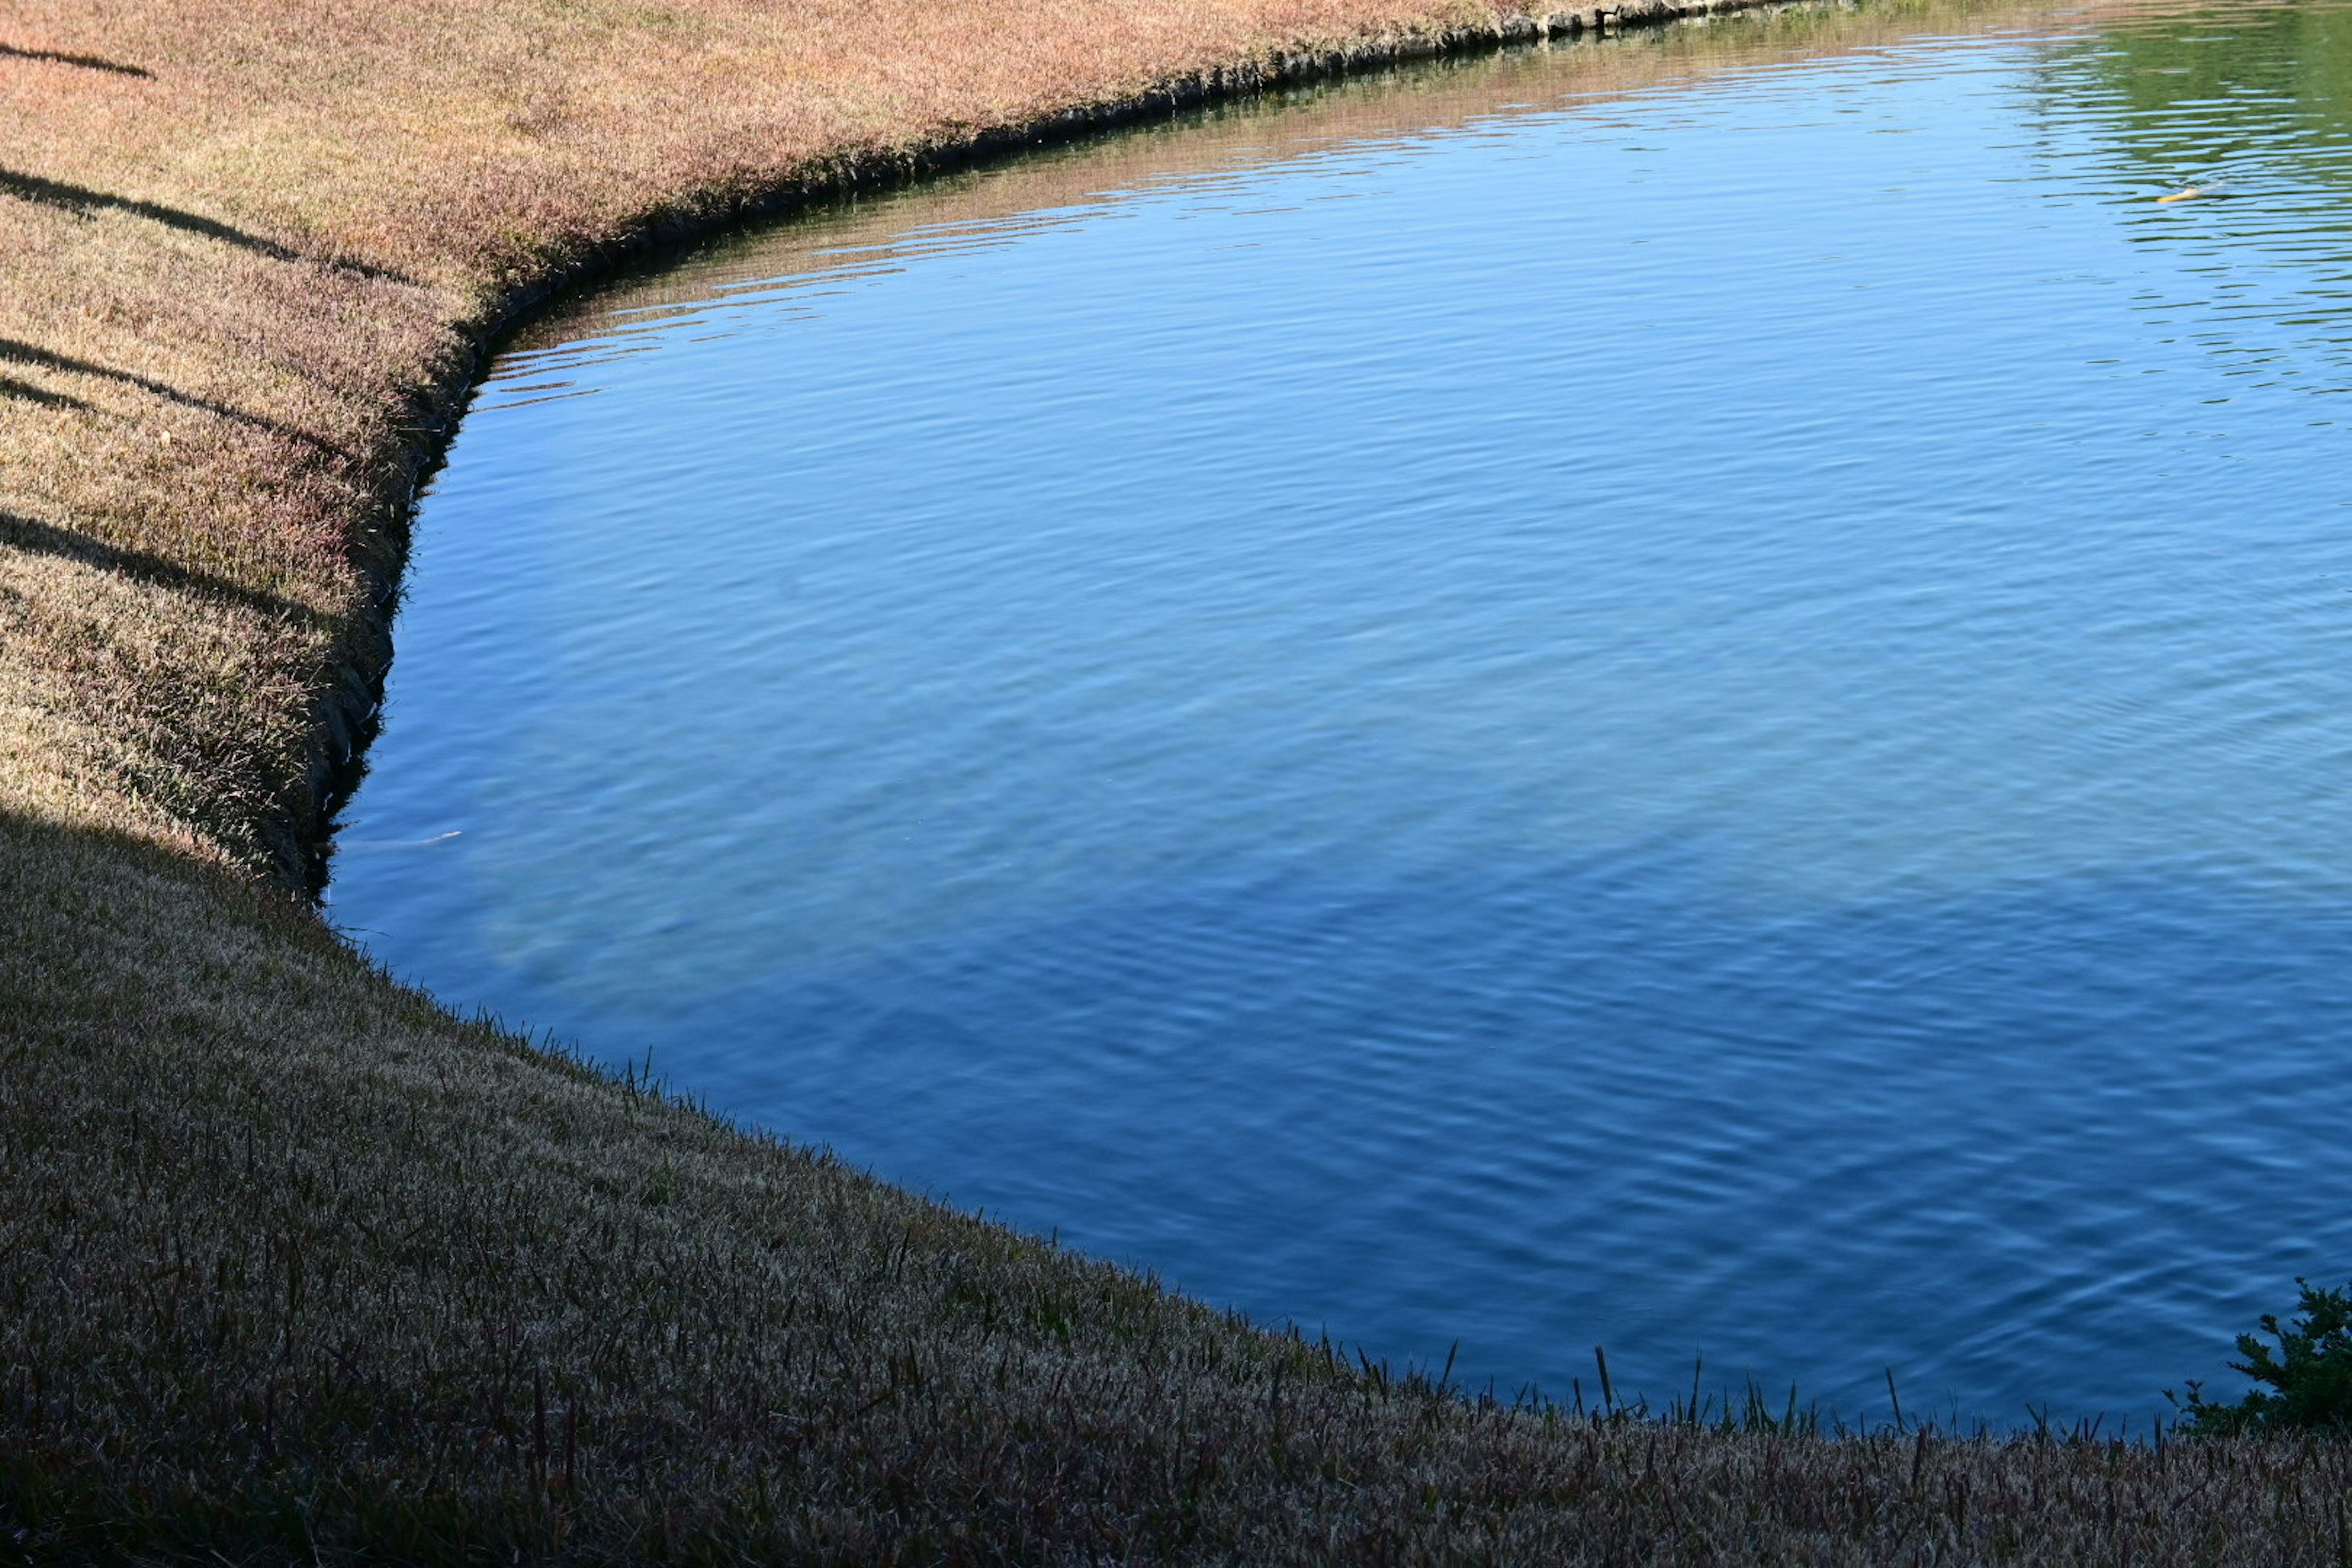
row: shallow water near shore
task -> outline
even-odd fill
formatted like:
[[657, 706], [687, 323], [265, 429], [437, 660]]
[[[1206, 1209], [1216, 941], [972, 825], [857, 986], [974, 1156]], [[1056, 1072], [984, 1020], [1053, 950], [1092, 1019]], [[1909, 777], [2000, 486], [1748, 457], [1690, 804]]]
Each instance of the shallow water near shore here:
[[549, 318], [498, 361], [420, 512], [383, 731], [341, 837], [331, 912], [402, 977], [663, 1076], [719, 1109], [1255, 1314], [1457, 1375], [1567, 1397], [1605, 1344], [1622, 1392], [1788, 1384], [1848, 1415], [1884, 1414], [1889, 1366], [1909, 1410], [2014, 1425], [2032, 1408], [2144, 1428], [2164, 1386], [2221, 1372], [2231, 1333], [2292, 1302], [2292, 1277], [2352, 1275], [2352, 6], [2310, 4], [2218, 10], [1871, 11], [1752, 16], [1392, 73], [1054, 152], [719, 243]]

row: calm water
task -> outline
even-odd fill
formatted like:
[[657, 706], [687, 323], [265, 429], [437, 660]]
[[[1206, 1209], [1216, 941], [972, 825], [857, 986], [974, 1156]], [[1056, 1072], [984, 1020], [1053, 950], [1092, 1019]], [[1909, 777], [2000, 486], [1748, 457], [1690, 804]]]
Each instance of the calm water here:
[[2306, 4], [2217, 12], [1874, 12], [1748, 18], [1421, 70], [1105, 141], [729, 242], [549, 321], [499, 362], [421, 515], [385, 732], [342, 837], [332, 912], [398, 973], [615, 1059], [635, 1057], [726, 1110], [1257, 1314], [1404, 1357], [1565, 1394], [1596, 1345], [1653, 1396], [1748, 1373], [1853, 1413], [1882, 1409], [1891, 1364], [1911, 1405], [2010, 1424], [2032, 1405], [2145, 1423], [2162, 1386], [2221, 1369], [2229, 1334], [2352, 1259], [2352, 9]]

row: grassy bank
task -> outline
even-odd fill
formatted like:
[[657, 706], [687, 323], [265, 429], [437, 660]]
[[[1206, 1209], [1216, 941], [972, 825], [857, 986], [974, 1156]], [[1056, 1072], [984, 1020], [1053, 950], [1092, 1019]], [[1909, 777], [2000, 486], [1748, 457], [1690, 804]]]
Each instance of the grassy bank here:
[[152, 6], [36, 2], [0, 20], [0, 1563], [115, 1560], [1267, 1561], [2343, 1561], [2352, 1458], [2343, 1447], [2239, 1441], [2175, 1446], [1712, 1430], [1497, 1407], [1252, 1326], [474, 1026], [370, 970], [304, 902], [326, 804], [365, 733], [414, 479], [431, 458], [489, 329], [559, 279], [750, 206], [1132, 104], [1530, 24], [1477, 8], [1361, 0], [748, 5], [493, 0], [384, 7], [256, 1]]

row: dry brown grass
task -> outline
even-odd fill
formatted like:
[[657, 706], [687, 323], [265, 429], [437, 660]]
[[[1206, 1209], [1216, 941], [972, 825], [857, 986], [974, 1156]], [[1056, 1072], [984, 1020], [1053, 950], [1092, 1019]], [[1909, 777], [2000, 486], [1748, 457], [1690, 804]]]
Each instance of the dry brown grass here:
[[328, 736], [342, 663], [367, 674], [383, 656], [354, 631], [394, 571], [409, 482], [427, 444], [412, 438], [461, 384], [481, 328], [524, 287], [662, 225], [698, 221], [845, 161], [921, 148], [1294, 44], [1457, 20], [1468, 11], [1420, 0], [1065, 0], [1045, 8], [983, 3], [632, 4], [596, 0], [327, 5], [238, 2], [155, 6], [57, 3], [11, 10], [0, 71], [0, 509], [10, 650], [0, 701], [16, 789], [66, 769], [114, 791], [98, 818], [169, 833], [175, 823], [244, 866], [299, 880], [319, 826], [314, 799], [353, 736]]
[[0, 843], [13, 868], [8, 1032], [0, 1068], [0, 1563], [200, 1558], [208, 1561], [1599, 1563], [2338, 1562], [2352, 1446], [1957, 1440], [1891, 1432], [1845, 1441], [1515, 1411], [1348, 1365], [1319, 1345], [1264, 1334], [1152, 1286], [534, 1053], [372, 976], [298, 908], [153, 847], [8, 818]]
[[2278, 1444], [2175, 1447], [1743, 1434], [1494, 1408], [1281, 1338], [476, 1027], [373, 972], [285, 890], [308, 874], [322, 796], [361, 731], [412, 483], [492, 321], [540, 282], [662, 226], [702, 221], [855, 158], [921, 149], [1272, 53], [1475, 21], [1485, 12], [1429, 0], [813, 0], [761, 7], [726, 0], [479, 0], [405, 5], [35, 3], [0, 11], [0, 1559], [770, 1561], [2312, 1562], [2352, 1560], [2346, 1450]]

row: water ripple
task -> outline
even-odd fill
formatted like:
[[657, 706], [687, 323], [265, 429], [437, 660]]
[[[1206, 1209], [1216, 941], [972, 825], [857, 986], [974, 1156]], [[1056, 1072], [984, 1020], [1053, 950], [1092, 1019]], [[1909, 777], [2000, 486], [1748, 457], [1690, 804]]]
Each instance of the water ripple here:
[[1596, 1344], [1657, 1394], [1686, 1386], [1690, 1356], [1859, 1409], [1895, 1367], [1911, 1403], [2010, 1422], [2031, 1405], [2145, 1415], [2161, 1385], [2218, 1370], [2231, 1331], [2352, 1257], [2344, 1023], [2352, 1014], [2352, 572], [2334, 395], [2352, 386], [2352, 12], [2316, 1], [2243, 12], [1781, 13], [1346, 83], [961, 177], [728, 244], [550, 319], [499, 361], [424, 510], [383, 735], [339, 863], [334, 908], [387, 963], [444, 994], [656, 1066], [723, 1107], [1207, 1293], [1366, 1344], [1564, 1392]]

